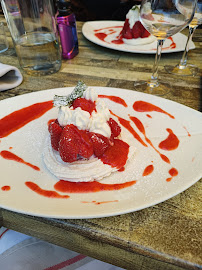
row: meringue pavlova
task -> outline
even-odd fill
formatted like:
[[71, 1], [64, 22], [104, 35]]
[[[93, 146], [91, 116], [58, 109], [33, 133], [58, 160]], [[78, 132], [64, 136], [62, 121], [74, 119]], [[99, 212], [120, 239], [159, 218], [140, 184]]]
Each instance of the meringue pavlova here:
[[127, 138], [124, 136], [120, 126], [113, 118], [103, 100], [99, 98], [95, 90], [86, 86], [83, 82], [79, 81], [77, 85], [69, 96], [54, 96], [54, 105], [59, 108], [57, 120], [51, 122], [48, 127], [49, 135], [46, 141], [43, 154], [43, 159], [48, 170], [59, 179], [76, 182], [83, 182], [99, 180], [124, 167], [129, 157], [134, 153], [134, 149], [126, 142]]
[[154, 36], [149, 33], [145, 28], [140, 21], [139, 17], [140, 15], [140, 10], [138, 6], [133, 6], [129, 11], [126, 16], [126, 19], [122, 30], [121, 33], [124, 43], [128, 44], [129, 45], [142, 45], [151, 43], [155, 41], [156, 40]]

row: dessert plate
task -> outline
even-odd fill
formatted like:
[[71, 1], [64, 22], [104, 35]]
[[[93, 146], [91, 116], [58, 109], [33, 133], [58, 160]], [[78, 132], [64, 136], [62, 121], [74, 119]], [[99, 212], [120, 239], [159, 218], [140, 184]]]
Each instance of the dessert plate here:
[[[72, 188], [67, 192], [58, 191], [54, 186], [59, 180], [48, 171], [43, 162], [42, 156], [45, 140], [48, 135], [47, 124], [49, 120], [57, 118], [57, 108], [52, 108], [52, 100], [55, 94], [60, 95], [67, 95], [74, 89], [69, 87], [42, 91], [19, 96], [0, 101], [0, 166], [1, 170], [0, 185], [0, 207], [10, 210], [31, 215], [56, 218], [75, 218], [75, 219], [104, 217], [123, 214], [146, 208], [164, 201], [182, 192], [198, 181], [202, 176], [202, 114], [186, 106], [158, 97], [138, 92], [116, 88], [94, 87], [101, 96], [113, 114], [118, 116], [123, 130], [129, 137], [131, 144], [135, 146], [136, 150], [132, 159], [126, 164], [125, 169], [114, 173], [102, 180], [101, 184], [111, 185], [111, 190], [83, 193], [78, 193], [82, 188], [75, 193]], [[124, 188], [116, 190], [114, 184], [122, 184]], [[120, 99], [113, 99], [113, 95]]]
[[[112, 49], [126, 52], [146, 54], [156, 54], [157, 43], [155, 40], [153, 43], [142, 45], [137, 45], [135, 46], [124, 44], [117, 42], [118, 38], [123, 26], [124, 22], [120, 21], [93, 21], [91, 22], [87, 22], [83, 24], [82, 31], [83, 35], [89, 40], [94, 43], [101, 46]], [[187, 38], [186, 36], [180, 33], [178, 33], [165, 40], [163, 48], [161, 53], [170, 53], [184, 51]], [[195, 47], [194, 43], [191, 41], [190, 45], [190, 49], [194, 49]]]

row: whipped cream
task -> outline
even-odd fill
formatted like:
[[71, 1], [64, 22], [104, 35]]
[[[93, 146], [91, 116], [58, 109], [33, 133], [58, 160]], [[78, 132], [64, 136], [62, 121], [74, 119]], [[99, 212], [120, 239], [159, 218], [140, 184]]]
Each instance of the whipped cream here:
[[93, 112], [90, 120], [89, 127], [89, 131], [91, 132], [98, 133], [108, 138], [111, 136], [111, 130], [107, 122], [106, 123], [106, 119], [102, 113], [98, 112]]
[[84, 98], [88, 100], [91, 100], [93, 102], [97, 100], [98, 99], [98, 95], [96, 91], [92, 88], [88, 87], [85, 91], [83, 95]]
[[81, 109], [80, 107], [79, 107], [74, 110], [73, 111], [71, 120], [71, 124], [72, 124], [78, 127], [78, 129], [83, 130], [88, 129], [90, 116], [90, 113]]
[[136, 9], [135, 6], [133, 6], [132, 9], [130, 9], [126, 16], [126, 19], [128, 19], [130, 27], [130, 29], [132, 29], [135, 23], [135, 22], [139, 21], [139, 13], [140, 11], [138, 7], [136, 5]]
[[153, 35], [150, 35], [150, 36], [146, 38], [126, 39], [123, 38], [123, 42], [129, 45], [135, 46], [134, 45], [138, 46], [136, 45], [141, 45], [153, 43], [156, 39]]
[[111, 130], [107, 122], [108, 121], [110, 117], [110, 113], [104, 101], [98, 98], [98, 96], [96, 92], [93, 88], [87, 88], [83, 96], [85, 99], [90, 100], [95, 103], [96, 111], [92, 111], [92, 115], [91, 116], [89, 112], [83, 110], [79, 107], [75, 109], [71, 108], [67, 106], [62, 106], [59, 108], [58, 117], [58, 121], [61, 126], [65, 126], [69, 124], [73, 124], [73, 125], [77, 126], [78, 129], [83, 130], [88, 130], [92, 132], [98, 133], [108, 138], [110, 138], [111, 134]]

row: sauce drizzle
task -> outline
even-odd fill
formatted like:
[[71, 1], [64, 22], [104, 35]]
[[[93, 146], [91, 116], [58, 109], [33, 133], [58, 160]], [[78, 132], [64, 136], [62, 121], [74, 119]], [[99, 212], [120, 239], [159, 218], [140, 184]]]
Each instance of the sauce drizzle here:
[[137, 118], [133, 116], [130, 116], [130, 118], [134, 123], [139, 130], [144, 136], [146, 141], [159, 155], [164, 162], [169, 163], [170, 163], [170, 161], [168, 157], [163, 154], [160, 153], [158, 149], [156, 149], [151, 141], [147, 136], [145, 130], [145, 129], [141, 121]]
[[11, 160], [24, 164], [30, 167], [35, 170], [40, 171], [40, 168], [36, 166], [31, 164], [31, 163], [26, 162], [21, 158], [13, 153], [9, 151], [4, 150], [0, 152], [0, 157], [1, 155], [4, 159]]
[[53, 105], [52, 101], [48, 101], [40, 103], [36, 103], [27, 107], [23, 108], [19, 110], [15, 111], [1, 119], [0, 120], [0, 138], [3, 138], [16, 131], [30, 122], [40, 117], [53, 107]]
[[186, 130], [186, 131], [189, 137], [191, 137], [191, 135], [185, 126], [182, 127]]
[[32, 182], [25, 182], [25, 185], [33, 191], [40, 195], [45, 196], [43, 197], [54, 198], [69, 198], [69, 196], [67, 195], [61, 195], [56, 192], [57, 191], [45, 190], [41, 188], [36, 184]]
[[176, 168], [171, 168], [169, 171], [169, 175], [170, 173], [171, 177], [166, 179], [167, 182], [170, 182], [173, 178], [174, 177], [178, 175], [178, 172]]
[[154, 168], [154, 166], [153, 165], [149, 165], [144, 169], [143, 176], [147, 176], [153, 172]]
[[[95, 33], [95, 36], [102, 41], [106, 42], [105, 39], [108, 35], [104, 33]], [[107, 43], [108, 43], [108, 42], [107, 41]]]
[[134, 102], [133, 107], [134, 110], [138, 112], [151, 112], [155, 111], [158, 112], [163, 113], [169, 116], [170, 118], [175, 119], [175, 117], [162, 109], [161, 108], [154, 105], [150, 103], [143, 101], [139, 100], [141, 101], [138, 101]]
[[133, 136], [134, 138], [140, 142], [143, 146], [148, 147], [138, 134], [133, 128], [130, 123], [131, 122], [118, 116], [111, 111], [110, 112], [111, 114], [117, 117], [121, 125], [125, 127]]
[[123, 189], [131, 186], [135, 184], [136, 182], [137, 181], [132, 181], [119, 184], [106, 184], [95, 181], [89, 182], [72, 182], [63, 180], [59, 180], [54, 186], [54, 188], [58, 191], [62, 192], [75, 193], [87, 193], [105, 191], [110, 191]]
[[159, 148], [165, 150], [170, 151], [174, 150], [178, 147], [179, 143], [179, 139], [177, 137], [173, 132], [171, 129], [168, 128], [166, 129], [169, 134], [167, 138], [163, 141], [159, 143]]
[[123, 105], [124, 107], [128, 107], [128, 106], [125, 101], [126, 100], [124, 100], [121, 98], [117, 96], [113, 96], [103, 95], [98, 95], [99, 98], [106, 98], [116, 103]]
[[7, 185], [0, 188], [2, 189], [0, 190], [4, 191], [8, 191], [12, 188], [11, 187]]

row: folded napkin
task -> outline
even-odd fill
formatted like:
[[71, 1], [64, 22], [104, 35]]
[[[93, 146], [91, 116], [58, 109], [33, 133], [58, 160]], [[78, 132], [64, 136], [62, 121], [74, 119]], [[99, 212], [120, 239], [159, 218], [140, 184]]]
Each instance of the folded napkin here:
[[21, 73], [18, 68], [17, 68], [13, 66], [8, 65], [0, 63], [0, 91], [3, 91], [14, 88], [21, 84], [23, 80], [22, 74]]

